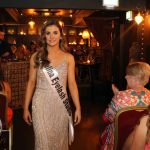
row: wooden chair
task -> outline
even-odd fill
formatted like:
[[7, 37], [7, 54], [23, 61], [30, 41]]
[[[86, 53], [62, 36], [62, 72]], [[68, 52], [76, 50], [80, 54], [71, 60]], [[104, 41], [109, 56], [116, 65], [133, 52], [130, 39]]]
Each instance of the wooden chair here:
[[11, 150], [12, 148], [12, 142], [13, 124], [12, 122], [8, 122], [7, 119], [7, 114], [8, 104], [8, 100], [6, 96], [7, 95], [5, 95], [1, 93], [0, 94], [0, 119], [2, 123], [2, 130], [0, 138], [1, 138], [0, 141], [1, 141], [0, 145], [0, 149], [2, 148], [7, 150]]
[[114, 144], [114, 150], [121, 150], [123, 147], [124, 143], [126, 139], [133, 130], [135, 126], [135, 125], [139, 123], [141, 117], [147, 114], [148, 114], [148, 107], [140, 106], [134, 106], [132, 107], [128, 107], [124, 108], [117, 112], [116, 116], [115, 117], [114, 128], [115, 126], [114, 141], [115, 139]]

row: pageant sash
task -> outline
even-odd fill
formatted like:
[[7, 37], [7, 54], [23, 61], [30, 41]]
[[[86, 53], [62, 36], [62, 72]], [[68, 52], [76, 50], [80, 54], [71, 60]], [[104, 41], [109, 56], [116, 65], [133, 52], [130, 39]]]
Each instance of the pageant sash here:
[[45, 67], [44, 66], [43, 71], [50, 85], [54, 91], [55, 92], [56, 92], [58, 96], [60, 101], [63, 105], [64, 106], [66, 111], [68, 115], [69, 121], [69, 144], [70, 146], [74, 139], [74, 130], [72, 118], [72, 113], [71, 108], [68, 97], [66, 90], [61, 84], [59, 78], [58, 72], [51, 66], [50, 65]]

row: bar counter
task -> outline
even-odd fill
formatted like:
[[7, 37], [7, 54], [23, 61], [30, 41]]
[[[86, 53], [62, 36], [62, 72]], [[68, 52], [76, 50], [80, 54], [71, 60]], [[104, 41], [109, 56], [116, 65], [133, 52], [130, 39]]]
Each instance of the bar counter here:
[[29, 70], [29, 61], [15, 61], [13, 62], [0, 62], [1, 67], [4, 75], [4, 79], [9, 82], [10, 85], [12, 90], [12, 98], [11, 105], [13, 109], [16, 109], [22, 107], [23, 101], [25, 97], [26, 85], [27, 85]]

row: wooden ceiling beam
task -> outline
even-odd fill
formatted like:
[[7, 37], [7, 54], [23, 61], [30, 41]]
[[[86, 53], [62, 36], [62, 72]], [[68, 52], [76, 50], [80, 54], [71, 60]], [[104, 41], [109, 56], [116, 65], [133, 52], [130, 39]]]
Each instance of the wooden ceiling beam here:
[[19, 14], [17, 10], [13, 8], [5, 8], [5, 9], [10, 16], [17, 22], [19, 21]]
[[84, 17], [88, 17], [89, 16], [96, 11], [94, 10], [77, 10], [79, 11], [75, 11], [75, 13], [73, 15], [73, 24], [76, 25], [80, 24], [85, 25], [86, 25], [83, 19]]

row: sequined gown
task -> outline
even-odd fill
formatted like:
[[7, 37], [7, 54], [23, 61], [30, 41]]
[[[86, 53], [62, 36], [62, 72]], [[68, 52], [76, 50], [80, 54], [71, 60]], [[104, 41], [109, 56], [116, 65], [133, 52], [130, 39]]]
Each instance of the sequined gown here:
[[[54, 89], [51, 88], [42, 70], [38, 68], [37, 75], [37, 82], [35, 92], [33, 96], [32, 105], [32, 113], [33, 125], [35, 136], [35, 150], [68, 150], [68, 117], [65, 109], [63, 104], [60, 101], [56, 95], [57, 93], [53, 92]], [[68, 64], [67, 66], [67, 61], [63, 61], [59, 66], [55, 67], [59, 75], [60, 80], [62, 85], [66, 88], [67, 78], [67, 70]]]

